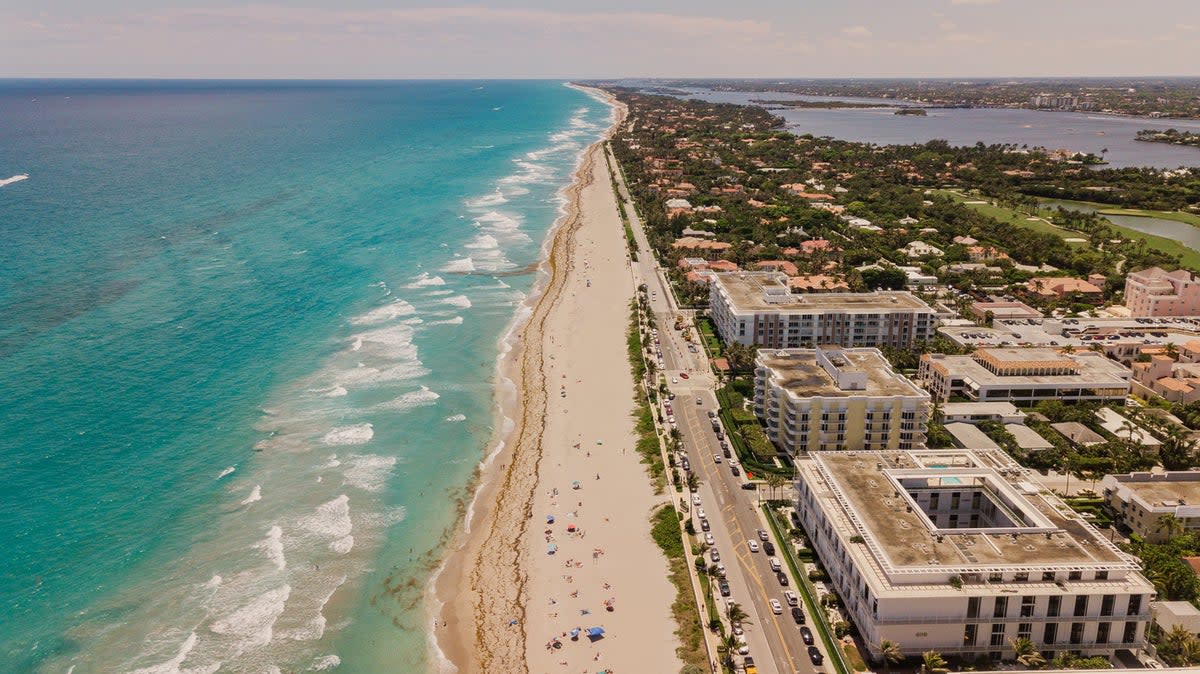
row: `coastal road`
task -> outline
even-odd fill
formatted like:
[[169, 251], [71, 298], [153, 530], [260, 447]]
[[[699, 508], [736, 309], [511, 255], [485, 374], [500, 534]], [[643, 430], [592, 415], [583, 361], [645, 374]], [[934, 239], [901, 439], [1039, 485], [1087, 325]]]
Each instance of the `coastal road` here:
[[[674, 382], [669, 386], [676, 395], [673, 405], [675, 417], [691, 467], [701, 480], [699, 493], [731, 587], [731, 598], [742, 605], [752, 623], [745, 626], [747, 644], [760, 672], [790, 674], [821, 672], [828, 666], [814, 667], [782, 593], [786, 589], [799, 593], [793, 577], [786, 588], [781, 586], [765, 552], [751, 553], [747, 542], [752, 539], [761, 544], [756, 531], [766, 526], [757, 508], [758, 492], [740, 488], [746, 477], [735, 477], [727, 461], [715, 462], [722, 452], [707, 413], [718, 408], [714, 392], [716, 382], [703, 349], [691, 353], [682, 333], [671, 329], [678, 311], [664, 273], [659, 267], [619, 171], [615, 171], [621, 206], [629, 219], [638, 249], [638, 261], [632, 264], [636, 282], [647, 284], [647, 299], [659, 327], [659, 349], [662, 353], [664, 375]], [[783, 605], [784, 613], [775, 616], [769, 602], [775, 598]], [[701, 529], [693, 507], [691, 515], [697, 531]], [[775, 541], [777, 547], [787, 542]], [[806, 622], [812, 628], [810, 615]]]

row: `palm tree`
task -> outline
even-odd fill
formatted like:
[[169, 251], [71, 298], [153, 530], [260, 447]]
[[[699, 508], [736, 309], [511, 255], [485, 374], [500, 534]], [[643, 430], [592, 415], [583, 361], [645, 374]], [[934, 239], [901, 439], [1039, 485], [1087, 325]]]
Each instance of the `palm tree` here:
[[1165, 532], [1167, 538], [1169, 539], [1184, 532], [1183, 522], [1173, 514], [1167, 513], [1160, 516], [1156, 521], [1155, 533]]
[[748, 615], [742, 606], [738, 602], [733, 602], [728, 605], [726, 612], [726, 616], [732, 625], [736, 623], [748, 624], [752, 624], [748, 619]]
[[901, 662], [904, 658], [900, 645], [895, 641], [884, 639], [879, 644], [880, 655], [883, 661], [885, 672], [890, 672], [890, 667], [895, 664]]
[[1178, 350], [1176, 346], [1173, 342], [1168, 342], [1164, 348], [1164, 352], [1167, 356], [1172, 358], [1174, 360], [1178, 360]]
[[1010, 642], [1015, 652], [1017, 662], [1029, 669], [1036, 669], [1041, 667], [1046, 664], [1046, 659], [1037, 649], [1035, 645], [1029, 638], [1022, 637], [1011, 641]]
[[922, 667], [927, 674], [932, 674], [937, 671], [945, 669], [947, 662], [941, 654], [936, 651], [931, 650], [922, 653], [923, 662]]
[[787, 479], [783, 476], [776, 473], [767, 473], [765, 480], [768, 486], [772, 491], [773, 498], [775, 490], [787, 483]]

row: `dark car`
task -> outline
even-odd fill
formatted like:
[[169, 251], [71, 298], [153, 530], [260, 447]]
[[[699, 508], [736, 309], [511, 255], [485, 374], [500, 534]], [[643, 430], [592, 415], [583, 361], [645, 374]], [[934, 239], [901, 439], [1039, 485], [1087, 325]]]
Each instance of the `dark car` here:
[[704, 519], [705, 520], [701, 520], [701, 529], [706, 532], [711, 530], [711, 526], [708, 520]]
[[724, 458], [729, 459], [727, 458], [732, 458], [732, 455], [730, 451], [727, 447], [723, 447], [725, 448], [722, 448], [722, 454]]
[[753, 482], [746, 482], [741, 485], [741, 489], [748, 490], [757, 490], [757, 483]]
[[814, 645], [810, 645], [806, 650], [813, 665], [819, 666], [823, 664], [823, 657], [818, 648]]
[[808, 646], [814, 645], [814, 639], [812, 631], [806, 626], [801, 626], [799, 631], [802, 639], [804, 643]]
[[805, 616], [801, 608], [797, 607], [791, 607], [791, 614], [795, 622], [799, 625], [804, 625], [806, 621]]
[[[777, 572], [777, 580], [781, 586], [788, 586], [789, 582], [788, 578], [786, 574], [782, 572]], [[769, 551], [767, 554], [771, 554]]]
[[719, 583], [719, 588], [720, 594], [724, 597], [729, 597], [731, 593], [730, 590], [730, 586], [728, 582], [722, 579]]
[[764, 552], [768, 555], [775, 555], [775, 548], [772, 542], [766, 540], [763, 545]]
[[737, 466], [733, 466], [732, 465], [731, 470], [733, 476], [740, 476], [741, 472], [740, 470]]

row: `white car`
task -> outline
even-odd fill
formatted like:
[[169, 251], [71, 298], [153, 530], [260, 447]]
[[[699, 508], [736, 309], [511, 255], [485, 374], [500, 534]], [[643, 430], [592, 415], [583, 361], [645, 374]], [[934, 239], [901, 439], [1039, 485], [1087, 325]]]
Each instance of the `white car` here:
[[699, 519], [706, 519], [706, 514], [703, 508], [699, 507], [700, 508], [697, 508], [696, 514]]
[[672, 377], [671, 379], [671, 383], [674, 384], [678, 384], [678, 380], [676, 377]]
[[748, 655], [750, 651], [748, 644], [744, 640], [739, 642], [737, 652], [742, 655]]
[[765, 542], [769, 539], [768, 532], [764, 529], [758, 529], [757, 532], [759, 539]]
[[722, 457], [720, 454], [716, 454], [714, 455], [713, 456], [714, 462], [718, 464], [722, 463]]
[[770, 605], [773, 613], [777, 615], [782, 614], [783, 611], [781, 603], [776, 599], [770, 599]]
[[709, 533], [705, 533], [704, 539], [706, 544], [711, 546], [715, 544], [715, 540], [710, 531]]
[[701, 499], [699, 495], [697, 494], [693, 494], [692, 497], [692, 504], [695, 506], [700, 506], [701, 504]]
[[793, 607], [798, 606], [798, 597], [796, 593], [790, 590], [786, 590], [783, 594], [788, 605]]
[[758, 542], [753, 540], [749, 540], [748, 543], [749, 548], [752, 553], [756, 553], [759, 552], [759, 546]]
[[781, 564], [779, 559], [775, 557], [770, 557], [768, 561], [772, 571], [777, 573], [781, 571]]

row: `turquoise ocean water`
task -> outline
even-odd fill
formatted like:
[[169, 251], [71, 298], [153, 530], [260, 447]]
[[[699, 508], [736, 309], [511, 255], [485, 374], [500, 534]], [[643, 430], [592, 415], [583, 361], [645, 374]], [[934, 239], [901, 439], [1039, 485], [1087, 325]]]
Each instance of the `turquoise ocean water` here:
[[430, 666], [428, 621], [421, 602], [440, 542], [455, 520], [471, 474], [494, 438], [496, 356], [538, 275], [529, 272], [562, 205], [561, 194], [582, 149], [608, 126], [609, 107], [557, 82], [439, 82], [351, 83], [0, 81], [0, 181], [27, 173], [28, 179], [0, 184], [0, 543], [0, 672], [41, 672], [414, 672]]

